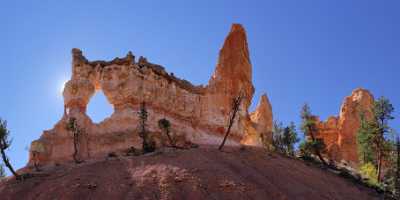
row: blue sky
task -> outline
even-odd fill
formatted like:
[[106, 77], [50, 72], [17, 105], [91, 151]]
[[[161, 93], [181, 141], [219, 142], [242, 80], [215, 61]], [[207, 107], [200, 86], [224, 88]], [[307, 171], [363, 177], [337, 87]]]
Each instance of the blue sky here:
[[[330, 115], [337, 115], [344, 97], [351, 94], [352, 90], [358, 87], [369, 89], [376, 97], [383, 96], [389, 98], [397, 110], [394, 114], [396, 118], [390, 125], [400, 131], [400, 95], [399, 90], [400, 60], [399, 54], [400, 50], [399, 1], [306, 1], [220, 1], [216, 0], [191, 2], [187, 1], [49, 1], [16, 1], [0, 1], [0, 87], [1, 91], [0, 106], [0, 117], [8, 121], [13, 140], [13, 145], [8, 153], [14, 165], [19, 168], [26, 164], [28, 157], [28, 148], [31, 141], [40, 137], [43, 130], [49, 129], [61, 118], [63, 111], [61, 92], [62, 83], [70, 77], [71, 49], [75, 47], [81, 48], [88, 59], [111, 59], [117, 56], [122, 57], [130, 50], [137, 56], [142, 55], [146, 57], [152, 62], [163, 65], [169, 71], [196, 84], [206, 84], [215, 67], [219, 51], [232, 23], [241, 23], [246, 28], [253, 67], [253, 79], [256, 90], [252, 109], [256, 104], [260, 95], [266, 91], [272, 104], [275, 119], [287, 123], [291, 121], [299, 122], [299, 111], [303, 103], [308, 102], [314, 113], [325, 119]], [[111, 114], [112, 109], [101, 94], [96, 94], [89, 106], [89, 114], [96, 122]]]

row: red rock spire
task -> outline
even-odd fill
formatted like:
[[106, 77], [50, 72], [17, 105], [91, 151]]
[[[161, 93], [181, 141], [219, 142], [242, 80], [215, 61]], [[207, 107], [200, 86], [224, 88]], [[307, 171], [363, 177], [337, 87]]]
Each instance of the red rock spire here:
[[254, 88], [252, 84], [252, 68], [249, 56], [249, 52], [248, 47], [246, 33], [242, 25], [238, 24], [233, 24], [229, 33], [225, 40], [224, 44], [219, 54], [218, 63], [216, 67], [215, 71], [211, 78], [209, 82], [209, 86], [210, 92], [215, 93], [230, 95], [235, 95], [242, 91], [246, 97], [244, 102], [247, 108], [250, 104], [254, 92]]

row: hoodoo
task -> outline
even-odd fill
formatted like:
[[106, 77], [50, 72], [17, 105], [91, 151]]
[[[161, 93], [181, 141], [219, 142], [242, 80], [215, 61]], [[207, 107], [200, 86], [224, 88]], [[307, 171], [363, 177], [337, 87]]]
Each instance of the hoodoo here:
[[[53, 129], [45, 131], [40, 138], [31, 144], [29, 164], [37, 163], [42, 165], [70, 161], [74, 151], [72, 134], [67, 130], [67, 122], [74, 117], [81, 132], [78, 147], [78, 156], [83, 159], [87, 159], [105, 156], [110, 152], [121, 153], [132, 147], [140, 148], [141, 140], [138, 135], [138, 110], [141, 103], [146, 102], [148, 114], [148, 131], [159, 147], [167, 140], [158, 126], [158, 120], [165, 118], [171, 122], [171, 133], [176, 140], [183, 144], [187, 143], [212, 144], [220, 143], [222, 135], [225, 131], [231, 109], [232, 99], [238, 95], [243, 95], [243, 100], [237, 117], [231, 132], [228, 143], [232, 145], [236, 145], [241, 143], [249, 145], [261, 145], [261, 136], [271, 134], [272, 120], [272, 109], [268, 99], [265, 95], [261, 98], [259, 106], [255, 112], [250, 116], [248, 109], [251, 103], [254, 91], [252, 80], [252, 69], [245, 30], [240, 24], [233, 24], [220, 52], [216, 69], [207, 86], [194, 86], [189, 82], [166, 72], [162, 66], [148, 62], [146, 58], [140, 57], [137, 62], [134, 55], [130, 52], [123, 58], [116, 58], [111, 61], [89, 61], [79, 49], [72, 49], [72, 77], [66, 84], [63, 92], [65, 111], [62, 118]], [[92, 96], [99, 90], [103, 91], [108, 101], [114, 108], [113, 114], [100, 123], [94, 123], [86, 113], [87, 106]]]
[[353, 91], [351, 95], [345, 98], [340, 110], [339, 117], [329, 117], [327, 121], [324, 122], [318, 121], [317, 128], [319, 131], [316, 136], [319, 138], [323, 139], [327, 147], [327, 156], [334, 161], [339, 162], [343, 160], [355, 167], [358, 165], [359, 160], [357, 152], [357, 133], [361, 123], [360, 118], [361, 113], [363, 112], [368, 120], [372, 117], [372, 113], [371, 109], [374, 103], [374, 96], [367, 90], [359, 88]]

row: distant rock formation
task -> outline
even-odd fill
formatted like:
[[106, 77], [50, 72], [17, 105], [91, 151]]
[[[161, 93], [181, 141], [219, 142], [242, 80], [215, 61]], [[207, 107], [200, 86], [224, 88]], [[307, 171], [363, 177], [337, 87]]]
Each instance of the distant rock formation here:
[[[248, 109], [252, 100], [254, 89], [252, 82], [252, 68], [250, 60], [245, 30], [240, 24], [234, 24], [220, 52], [217, 67], [207, 86], [194, 86], [190, 82], [178, 78], [166, 72], [162, 66], [148, 62], [146, 58], [140, 57], [136, 63], [134, 55], [130, 52], [123, 58], [116, 58], [111, 61], [88, 61], [80, 49], [72, 49], [72, 77], [66, 84], [63, 92], [65, 108], [64, 115], [54, 128], [44, 132], [40, 139], [31, 143], [29, 166], [34, 163], [45, 164], [63, 162], [72, 160], [73, 148], [72, 134], [65, 127], [70, 118], [75, 118], [83, 133], [79, 139], [78, 151], [81, 158], [86, 159], [104, 156], [111, 152], [122, 152], [133, 146], [139, 148], [141, 140], [138, 136], [138, 111], [140, 103], [145, 101], [149, 113], [148, 130], [159, 146], [163, 145], [166, 140], [158, 125], [158, 120], [165, 118], [171, 122], [171, 134], [182, 143], [188, 141], [196, 143], [212, 144], [221, 142], [221, 137], [225, 131], [233, 98], [242, 93], [244, 97], [239, 112], [231, 132], [228, 143], [233, 144], [261, 145], [260, 137], [264, 134], [270, 134], [272, 127], [272, 108], [266, 96], [262, 98], [259, 106], [251, 118]], [[94, 123], [86, 113], [87, 106], [92, 96], [99, 90], [103, 91], [109, 103], [113, 105], [114, 111], [111, 116], [98, 124]]]
[[357, 133], [360, 126], [360, 116], [361, 112], [364, 112], [367, 119], [372, 118], [372, 113], [371, 109], [374, 102], [374, 96], [367, 90], [359, 88], [352, 92], [351, 96], [345, 98], [340, 111], [339, 117], [329, 117], [326, 122], [322, 122], [317, 119], [317, 128], [319, 131], [316, 135], [317, 138], [323, 139], [327, 147], [327, 156], [334, 161], [339, 162], [343, 160], [356, 167], [358, 165], [359, 161], [357, 145]]

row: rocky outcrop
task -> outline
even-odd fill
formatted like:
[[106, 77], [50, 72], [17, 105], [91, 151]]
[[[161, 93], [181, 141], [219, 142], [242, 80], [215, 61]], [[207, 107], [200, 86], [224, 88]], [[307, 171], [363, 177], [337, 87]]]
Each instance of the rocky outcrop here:
[[[271, 107], [266, 96], [262, 98], [260, 105], [251, 119], [248, 111], [254, 92], [254, 88], [252, 84], [252, 68], [249, 55], [245, 30], [240, 24], [234, 24], [220, 52], [217, 67], [207, 86], [194, 86], [190, 82], [178, 78], [166, 72], [162, 66], [148, 62], [146, 58], [140, 57], [137, 62], [134, 55], [130, 52], [123, 58], [116, 58], [111, 61], [88, 61], [80, 49], [72, 49], [72, 77], [66, 84], [63, 92], [65, 109], [63, 117], [51, 130], [45, 131], [39, 140], [33, 142], [31, 146], [29, 164], [36, 163], [43, 164], [64, 162], [72, 159], [73, 149], [72, 134], [65, 128], [69, 119], [75, 118], [82, 133], [79, 139], [78, 151], [81, 158], [86, 159], [104, 156], [111, 152], [121, 153], [131, 147], [140, 148], [141, 140], [138, 136], [138, 111], [140, 103], [145, 102], [148, 113], [147, 130], [158, 145], [164, 145], [167, 141], [158, 126], [158, 120], [165, 118], [171, 122], [171, 134], [181, 143], [189, 142], [210, 144], [219, 143], [226, 127], [231, 107], [232, 99], [238, 95], [244, 96], [239, 112], [231, 132], [228, 144], [237, 144], [260, 145], [260, 136], [270, 130], [272, 119]], [[100, 89], [104, 93], [108, 101], [114, 108], [113, 114], [100, 123], [94, 123], [86, 113], [86, 108], [92, 96]]]
[[255, 111], [251, 113], [250, 117], [252, 122], [254, 123], [254, 126], [256, 130], [255, 133], [257, 133], [262, 134], [258, 137], [263, 137], [264, 141], [270, 144], [272, 144], [272, 134], [273, 118], [272, 107], [266, 94], [262, 95], [257, 107]]
[[329, 117], [327, 121], [323, 122], [317, 120], [317, 126], [318, 132], [315, 137], [323, 139], [327, 147], [327, 151], [326, 153], [329, 158], [335, 161], [339, 162], [343, 160], [354, 166], [358, 165], [359, 160], [357, 152], [357, 133], [360, 126], [360, 116], [361, 112], [365, 113], [366, 118], [368, 119], [372, 117], [372, 113], [371, 109], [374, 102], [374, 96], [367, 90], [359, 88], [352, 92], [351, 96], [345, 98], [340, 111], [339, 117]]

